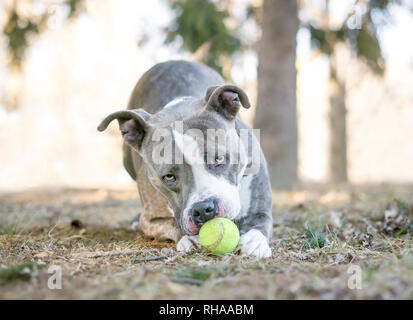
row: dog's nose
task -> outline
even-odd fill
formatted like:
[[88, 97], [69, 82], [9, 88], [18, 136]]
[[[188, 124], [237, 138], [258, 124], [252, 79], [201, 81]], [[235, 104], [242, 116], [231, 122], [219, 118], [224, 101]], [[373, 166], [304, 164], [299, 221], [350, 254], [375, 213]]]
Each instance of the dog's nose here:
[[198, 224], [204, 223], [209, 220], [210, 220], [216, 216], [217, 212], [217, 205], [216, 200], [212, 199], [207, 199], [207, 200], [200, 202], [195, 203], [192, 208], [192, 213], [194, 221]]

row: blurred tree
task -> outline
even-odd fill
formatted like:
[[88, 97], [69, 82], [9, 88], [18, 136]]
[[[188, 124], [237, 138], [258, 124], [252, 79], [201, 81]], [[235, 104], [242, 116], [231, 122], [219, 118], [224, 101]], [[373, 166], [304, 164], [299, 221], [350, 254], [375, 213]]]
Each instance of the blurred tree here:
[[314, 1], [304, 1], [300, 5], [311, 19], [303, 22], [303, 26], [307, 27], [311, 33], [312, 45], [329, 57], [329, 101], [330, 105], [329, 122], [330, 133], [329, 162], [329, 171], [331, 182], [336, 183], [342, 183], [348, 181], [347, 158], [347, 138], [346, 115], [346, 92], [345, 77], [338, 72], [339, 68], [337, 54], [338, 44], [344, 44], [364, 62], [374, 74], [380, 76], [384, 75], [385, 65], [377, 33], [378, 26], [388, 21], [389, 16], [387, 11], [390, 3], [401, 3], [397, 0], [368, 0], [362, 1], [356, 0], [343, 21], [339, 22], [330, 20], [332, 0], [324, 0], [324, 7], [320, 10], [314, 6]]
[[298, 182], [297, 173], [298, 159], [296, 105], [296, 70], [295, 66], [296, 46], [296, 35], [298, 27], [297, 6], [296, 0], [264, 0], [261, 10], [260, 22], [262, 30], [262, 37], [259, 43], [258, 54], [259, 63], [258, 72], [258, 92], [257, 107], [254, 122], [254, 127], [260, 130], [260, 141], [266, 157], [273, 187], [287, 189], [291, 188]]
[[[6, 20], [2, 30], [7, 42], [7, 49], [10, 71], [8, 84], [9, 86], [5, 103], [7, 109], [17, 109], [19, 102], [19, 95], [21, 91], [22, 77], [22, 66], [26, 52], [30, 45], [32, 38], [47, 29], [49, 20], [56, 12], [50, 9], [46, 6], [43, 12], [34, 14], [33, 6], [39, 2], [34, 0], [20, 1], [12, 0], [9, 6], [4, 5], [2, 6], [6, 11]], [[62, 0], [59, 6], [67, 9], [67, 19], [75, 17], [83, 8], [81, 5], [84, 0]], [[20, 9], [19, 4], [24, 6], [24, 10]]]
[[168, 0], [176, 15], [172, 25], [167, 28], [167, 37], [166, 42], [169, 43], [178, 39], [182, 39], [182, 47], [186, 50], [192, 53], [197, 53], [197, 55], [202, 62], [210, 66], [222, 74], [228, 79], [230, 68], [224, 68], [224, 64], [230, 61], [224, 57], [231, 57], [233, 53], [238, 52], [241, 48], [241, 43], [239, 39], [234, 33], [230, 31], [224, 21], [230, 16], [225, 9], [219, 10], [214, 2], [207, 0]]

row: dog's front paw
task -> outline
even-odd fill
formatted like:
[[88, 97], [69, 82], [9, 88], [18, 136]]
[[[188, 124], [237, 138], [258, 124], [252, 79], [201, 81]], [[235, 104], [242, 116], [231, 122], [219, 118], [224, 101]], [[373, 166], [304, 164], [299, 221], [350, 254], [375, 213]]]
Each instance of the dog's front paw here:
[[267, 258], [271, 257], [272, 253], [267, 240], [265, 236], [258, 230], [252, 229], [240, 237], [240, 247], [242, 256], [253, 256], [259, 258]]
[[191, 236], [185, 235], [178, 241], [177, 246], [177, 251], [180, 252], [189, 253], [196, 250], [200, 248], [200, 246], [198, 240], [198, 236]]

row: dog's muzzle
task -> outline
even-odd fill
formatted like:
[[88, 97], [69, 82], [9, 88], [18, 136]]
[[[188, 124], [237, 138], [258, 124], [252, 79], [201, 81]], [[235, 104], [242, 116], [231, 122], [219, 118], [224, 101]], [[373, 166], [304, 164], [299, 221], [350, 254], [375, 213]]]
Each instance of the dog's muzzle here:
[[195, 203], [192, 207], [192, 212], [191, 212], [193, 220], [198, 227], [202, 226], [201, 225], [209, 220], [213, 219], [218, 213], [218, 203], [217, 199], [213, 198], [211, 198]]

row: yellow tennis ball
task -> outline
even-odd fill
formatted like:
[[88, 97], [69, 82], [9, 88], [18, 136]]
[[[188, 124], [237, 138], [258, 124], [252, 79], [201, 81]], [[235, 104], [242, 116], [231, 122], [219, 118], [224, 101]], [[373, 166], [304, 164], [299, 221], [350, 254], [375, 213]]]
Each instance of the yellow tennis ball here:
[[228, 219], [223, 217], [219, 217], [208, 221], [201, 226], [199, 233], [199, 244], [205, 249], [210, 252], [214, 254], [219, 255], [232, 252], [237, 246], [239, 242], [239, 231], [235, 223]]

